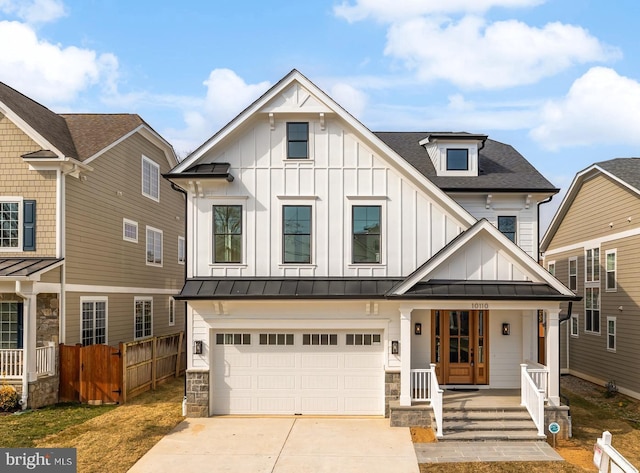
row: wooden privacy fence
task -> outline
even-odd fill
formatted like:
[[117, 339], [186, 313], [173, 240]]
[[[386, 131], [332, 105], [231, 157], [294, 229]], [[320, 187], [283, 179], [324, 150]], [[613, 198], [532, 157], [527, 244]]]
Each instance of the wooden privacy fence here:
[[118, 348], [105, 345], [76, 346], [60, 345], [60, 401], [71, 401], [113, 403], [122, 403], [144, 392], [155, 388], [157, 384], [171, 377], [177, 377], [184, 372], [186, 365], [186, 353], [184, 349], [184, 331], [179, 333], [126, 343], [120, 343]]

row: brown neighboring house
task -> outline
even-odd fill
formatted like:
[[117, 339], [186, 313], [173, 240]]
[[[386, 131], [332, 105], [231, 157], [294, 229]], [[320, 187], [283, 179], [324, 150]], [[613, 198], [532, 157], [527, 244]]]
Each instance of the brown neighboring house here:
[[593, 164], [576, 175], [569, 189], [541, 243], [545, 267], [577, 294], [584, 297], [582, 302], [573, 303], [571, 314], [561, 337], [561, 347], [563, 371], [604, 386], [612, 381], [620, 392], [640, 399], [640, 280], [638, 276], [640, 269], [640, 158], [618, 158]]
[[0, 377], [18, 388], [22, 396], [23, 406], [36, 407], [56, 402], [58, 393], [57, 344], [112, 344], [180, 331], [184, 324], [184, 309], [171, 298], [182, 286], [184, 275], [185, 244], [184, 235], [184, 199], [160, 176], [178, 163], [171, 145], [136, 114], [57, 114], [6, 85], [0, 84]]

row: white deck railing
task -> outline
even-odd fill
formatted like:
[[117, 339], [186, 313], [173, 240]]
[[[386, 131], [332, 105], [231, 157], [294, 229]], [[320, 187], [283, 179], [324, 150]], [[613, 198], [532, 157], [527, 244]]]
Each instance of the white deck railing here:
[[527, 365], [527, 370], [537, 387], [545, 392], [545, 402], [548, 398], [548, 385], [549, 369], [543, 365], [535, 362], [530, 361], [526, 361]]
[[40, 347], [36, 348], [36, 371], [37, 375], [54, 375], [56, 371], [55, 358], [55, 346], [53, 342], [48, 342], [48, 346]]
[[[7, 379], [21, 379], [24, 374], [24, 349], [0, 349], [0, 378]], [[36, 348], [36, 375], [52, 375], [56, 373], [55, 354], [55, 344], [52, 342], [48, 342], [48, 345]]]
[[24, 368], [23, 358], [24, 354], [22, 349], [0, 349], [0, 377], [7, 379], [22, 379]]
[[536, 383], [529, 370], [527, 364], [521, 364], [521, 405], [525, 406], [527, 409], [538, 430], [538, 435], [544, 435], [544, 412], [545, 390], [541, 389]]
[[431, 364], [429, 369], [413, 369], [410, 371], [411, 377], [411, 400], [418, 402], [429, 401], [433, 410], [436, 423], [436, 437], [442, 438], [442, 422], [443, 390], [440, 389], [436, 374], [436, 364]]

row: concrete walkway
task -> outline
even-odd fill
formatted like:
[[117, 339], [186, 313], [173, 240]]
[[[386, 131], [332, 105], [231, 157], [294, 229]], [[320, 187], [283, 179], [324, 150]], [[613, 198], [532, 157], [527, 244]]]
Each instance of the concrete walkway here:
[[418, 464], [408, 428], [390, 428], [388, 418], [275, 418], [213, 417], [185, 420], [158, 443], [130, 469], [128, 473], [154, 473], [197, 472], [218, 473], [222, 472], [253, 473], [390, 473], [419, 473]]
[[443, 441], [435, 443], [414, 443], [418, 463], [476, 462], [525, 461], [565, 461], [548, 443], [541, 441], [494, 441], [472, 442]]

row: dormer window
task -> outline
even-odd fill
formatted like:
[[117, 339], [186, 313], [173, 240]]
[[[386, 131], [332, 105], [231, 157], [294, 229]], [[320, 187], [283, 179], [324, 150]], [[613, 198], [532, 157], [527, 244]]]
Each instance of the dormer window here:
[[448, 148], [446, 151], [446, 167], [447, 171], [465, 171], [469, 170], [469, 150], [465, 148], [466, 149], [452, 148]]

